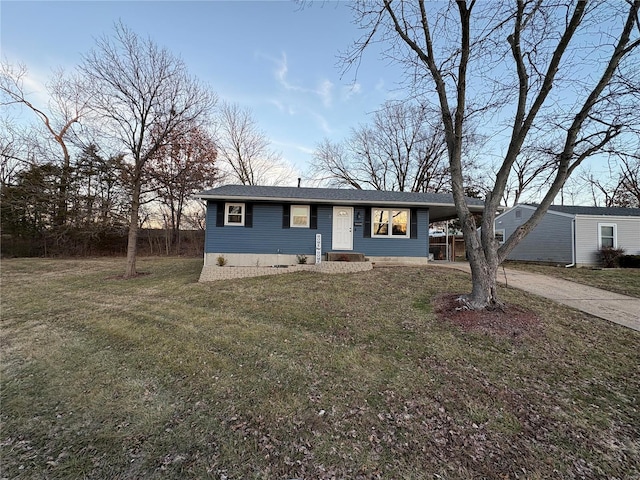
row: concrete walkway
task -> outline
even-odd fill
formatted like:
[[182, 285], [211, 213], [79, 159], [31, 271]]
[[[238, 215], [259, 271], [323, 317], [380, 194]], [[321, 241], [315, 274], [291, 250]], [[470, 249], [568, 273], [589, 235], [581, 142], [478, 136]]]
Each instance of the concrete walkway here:
[[[510, 269], [504, 269], [500, 267], [498, 275], [499, 282], [552, 300], [597, 317], [640, 331], [640, 299], [619, 294], [588, 286], [548, 276]], [[469, 263], [463, 262], [436, 262], [429, 262], [429, 265], [458, 269], [470, 273]]]

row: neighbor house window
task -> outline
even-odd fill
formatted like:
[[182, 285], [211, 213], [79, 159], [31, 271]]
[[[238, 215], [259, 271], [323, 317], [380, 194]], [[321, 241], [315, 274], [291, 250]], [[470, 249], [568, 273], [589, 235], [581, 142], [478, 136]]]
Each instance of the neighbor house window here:
[[290, 223], [290, 227], [295, 228], [309, 228], [310, 224], [310, 207], [307, 205], [291, 205]]
[[500, 243], [498, 244], [503, 244], [505, 241], [505, 230], [503, 229], [498, 229], [496, 230], [495, 231], [495, 239]]
[[599, 245], [598, 245], [600, 249], [605, 248], [617, 248], [617, 225], [613, 224], [600, 223], [598, 224], [599, 238], [598, 236]]
[[229, 225], [244, 226], [245, 216], [245, 203], [225, 203], [225, 219], [224, 224]]
[[409, 222], [410, 214], [408, 209], [392, 209], [374, 208], [372, 211], [372, 237], [409, 237]]

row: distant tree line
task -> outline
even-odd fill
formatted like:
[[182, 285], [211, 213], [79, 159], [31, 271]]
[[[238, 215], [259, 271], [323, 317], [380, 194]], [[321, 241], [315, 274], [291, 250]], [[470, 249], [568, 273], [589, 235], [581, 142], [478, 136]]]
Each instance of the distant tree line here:
[[[0, 183], [2, 255], [87, 255], [107, 253], [127, 254], [125, 277], [136, 276], [135, 264], [138, 248], [174, 254], [184, 253], [183, 231], [204, 231], [204, 206], [192, 199], [193, 193], [222, 183], [278, 183], [287, 167], [253, 119], [250, 111], [228, 102], [218, 107], [217, 97], [208, 87], [190, 75], [183, 60], [118, 22], [111, 36], [98, 37], [94, 49], [84, 54], [74, 72], [57, 71], [46, 85], [47, 101], [36, 104], [37, 92], [28, 92], [29, 78], [26, 66], [3, 60], [0, 66], [0, 104], [2, 108], [0, 135]], [[151, 230], [165, 232], [163, 249], [154, 244], [160, 236], [148, 234]], [[143, 228], [148, 230], [141, 239], [138, 234]]]
[[[44, 106], [33, 100], [39, 97], [25, 88], [29, 79], [26, 67], [3, 60], [0, 65], [0, 184], [2, 253], [6, 255], [84, 255], [127, 252], [126, 277], [136, 276], [135, 260], [139, 247], [171, 254], [184, 253], [183, 231], [204, 230], [204, 206], [190, 199], [195, 192], [223, 183], [280, 184], [297, 176], [272, 146], [248, 109], [219, 101], [211, 89], [190, 75], [182, 59], [117, 23], [111, 36], [101, 36], [72, 72], [57, 71], [48, 82]], [[601, 117], [585, 114], [594, 130], [566, 145], [570, 153], [579, 144], [581, 155], [569, 170], [579, 168], [583, 159], [598, 154], [610, 158], [611, 172], [606, 176], [585, 172], [570, 178], [557, 150], [563, 142], [550, 120], [558, 117], [552, 112], [535, 126], [532, 141], [524, 142], [524, 129], [509, 152], [507, 163], [497, 161], [493, 171], [485, 151], [488, 119], [481, 116], [517, 98], [527, 107], [527, 77], [523, 63], [530, 53], [511, 52], [519, 66], [517, 83], [498, 78], [495, 85], [503, 100], [487, 91], [487, 104], [479, 107], [477, 95], [464, 113], [465, 96], [459, 96], [459, 113], [448, 107], [442, 81], [455, 78], [453, 66], [440, 72], [429, 56], [402, 32], [391, 4], [383, 1], [378, 15], [364, 3], [356, 2], [354, 12], [389, 28], [387, 41], [406, 43], [412, 54], [395, 59], [412, 69], [418, 65], [426, 75], [413, 77], [412, 92], [419, 91], [421, 81], [435, 76], [440, 103], [425, 94], [387, 102], [364, 124], [354, 127], [343, 141], [324, 140], [315, 147], [309, 178], [319, 183], [351, 188], [424, 192], [443, 192], [488, 198], [495, 204], [511, 205], [544, 194], [572, 195], [571, 189], [591, 194], [594, 205], [640, 207], [640, 138], [637, 127], [637, 101], [636, 62], [621, 63], [622, 74], [607, 73], [605, 80], [623, 93], [603, 93], [601, 103], [609, 108]], [[517, 15], [542, 16], [546, 9], [535, 7], [529, 12], [521, 4], [510, 15], [518, 33], [530, 24]], [[163, 230], [161, 249], [158, 235], [139, 238], [140, 229]], [[354, 56], [343, 59], [346, 65], [357, 59], [368, 42], [356, 43]], [[615, 55], [625, 58], [638, 46], [637, 38]], [[493, 50], [481, 48], [477, 52], [491, 56]], [[546, 77], [532, 67], [540, 83]], [[452, 14], [446, 10], [437, 14], [446, 19]], [[417, 53], [420, 63], [406, 60]], [[452, 128], [453, 111], [456, 115], [457, 130]], [[420, 25], [421, 14], [410, 20]], [[634, 12], [639, 8], [635, 2], [628, 7]], [[24, 124], [25, 115], [33, 122]], [[469, 232], [476, 230], [470, 221]]]

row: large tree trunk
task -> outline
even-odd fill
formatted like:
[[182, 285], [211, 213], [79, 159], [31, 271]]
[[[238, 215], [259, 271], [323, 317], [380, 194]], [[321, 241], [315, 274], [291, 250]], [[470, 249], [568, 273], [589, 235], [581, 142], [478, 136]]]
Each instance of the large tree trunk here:
[[497, 281], [496, 276], [498, 268], [497, 262], [493, 261], [489, 261], [485, 258], [470, 259], [470, 264], [472, 276], [472, 292], [468, 295], [461, 297], [463, 302], [467, 308], [475, 310], [494, 307], [500, 305], [497, 293]]
[[472, 293], [459, 297], [465, 308], [476, 310], [487, 308], [492, 308], [501, 304], [498, 298], [496, 273], [501, 262], [497, 250], [498, 245], [494, 237], [494, 227], [495, 211], [489, 198], [485, 200], [485, 208], [480, 232], [478, 232], [475, 219], [466, 206], [463, 196], [459, 196], [457, 208], [460, 213], [461, 224], [465, 240], [466, 252], [471, 271], [472, 283]]
[[136, 266], [137, 248], [138, 226], [140, 201], [141, 181], [136, 178], [134, 185], [132, 196], [130, 220], [128, 238], [126, 267], [124, 277], [126, 279], [134, 278], [137, 274]]

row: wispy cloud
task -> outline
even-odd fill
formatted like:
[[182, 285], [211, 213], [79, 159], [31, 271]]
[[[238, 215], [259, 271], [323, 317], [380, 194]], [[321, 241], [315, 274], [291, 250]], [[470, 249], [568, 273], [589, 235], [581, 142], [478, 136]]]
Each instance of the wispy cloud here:
[[323, 132], [325, 134], [331, 134], [333, 131], [325, 117], [315, 112], [309, 111], [310, 115], [313, 117], [317, 124]]
[[349, 85], [343, 87], [341, 93], [341, 99], [344, 101], [348, 101], [353, 97], [361, 94], [362, 90], [362, 84], [355, 82], [353, 84]]
[[282, 52], [279, 58], [263, 55], [262, 56], [275, 64], [274, 76], [280, 86], [285, 90], [289, 92], [297, 92], [303, 94], [308, 94], [319, 98], [325, 108], [331, 107], [333, 102], [334, 88], [334, 84], [328, 79], [321, 80], [316, 87], [308, 87], [292, 81], [289, 78], [289, 62], [286, 52]]
[[332, 98], [333, 84], [330, 80], [325, 80], [321, 82], [319, 87], [316, 91], [321, 98], [324, 106], [326, 107], [330, 107], [332, 103]]
[[296, 108], [292, 105], [284, 102], [276, 98], [268, 98], [267, 102], [275, 106], [281, 113], [285, 113], [291, 116], [295, 115], [297, 112]]
[[315, 152], [314, 148], [304, 145], [297, 143], [282, 141], [275, 140], [271, 143], [275, 146], [280, 148], [287, 149], [295, 150], [302, 153], [311, 155]]

